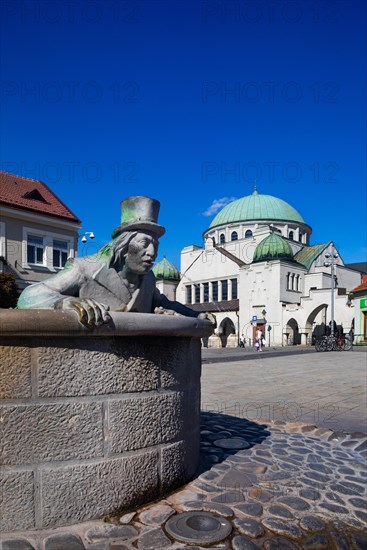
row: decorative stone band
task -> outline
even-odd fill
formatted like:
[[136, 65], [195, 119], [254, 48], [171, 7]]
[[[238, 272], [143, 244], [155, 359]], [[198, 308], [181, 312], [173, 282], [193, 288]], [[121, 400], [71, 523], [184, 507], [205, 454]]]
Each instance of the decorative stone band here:
[[19, 336], [40, 336], [44, 337], [64, 334], [70, 337], [86, 337], [131, 336], [135, 335], [148, 336], [188, 337], [201, 338], [210, 336], [213, 332], [213, 324], [207, 320], [176, 315], [110, 312], [111, 322], [100, 327], [88, 329], [79, 322], [77, 313], [73, 311], [38, 310], [0, 310], [0, 338]]
[[201, 348], [200, 338], [212, 333], [212, 326], [208, 321], [175, 316], [123, 313], [112, 313], [112, 322], [107, 326], [89, 330], [80, 325], [76, 313], [38, 310], [0, 312], [0, 437], [2, 445], [0, 464], [0, 495], [1, 505], [0, 532], [58, 527], [121, 512], [156, 499], [191, 479], [198, 465], [199, 451]]

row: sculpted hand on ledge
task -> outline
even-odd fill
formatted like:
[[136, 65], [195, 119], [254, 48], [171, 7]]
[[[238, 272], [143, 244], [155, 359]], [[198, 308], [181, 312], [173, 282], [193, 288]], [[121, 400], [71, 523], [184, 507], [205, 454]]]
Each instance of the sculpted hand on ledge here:
[[70, 309], [78, 312], [80, 323], [89, 328], [110, 322], [108, 311], [116, 311], [167, 314], [179, 314], [187, 316], [208, 319], [215, 324], [215, 318], [210, 314], [200, 313], [176, 301], [171, 301], [157, 289], [154, 275], [151, 270], [157, 257], [158, 247], [158, 238], [164, 234], [165, 229], [157, 223], [160, 202], [146, 197], [131, 197], [121, 202], [122, 215], [120, 224], [112, 233], [113, 240], [103, 247], [94, 255], [68, 260], [63, 270], [42, 282], [31, 285], [22, 292], [18, 302], [18, 309]]
[[70, 297], [68, 298], [64, 298], [56, 303], [55, 309], [72, 310], [76, 311], [78, 314], [80, 323], [89, 328], [96, 326], [100, 326], [105, 323], [109, 323], [111, 319], [110, 315], [108, 314], [109, 306], [96, 302], [95, 300], [86, 298], [82, 299]]

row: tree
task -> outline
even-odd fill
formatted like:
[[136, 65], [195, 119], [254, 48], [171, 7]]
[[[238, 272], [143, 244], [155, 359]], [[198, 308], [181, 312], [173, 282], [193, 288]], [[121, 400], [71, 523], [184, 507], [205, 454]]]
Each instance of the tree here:
[[11, 273], [0, 273], [0, 308], [14, 308], [16, 307], [19, 295], [19, 290], [16, 283], [14, 275]]

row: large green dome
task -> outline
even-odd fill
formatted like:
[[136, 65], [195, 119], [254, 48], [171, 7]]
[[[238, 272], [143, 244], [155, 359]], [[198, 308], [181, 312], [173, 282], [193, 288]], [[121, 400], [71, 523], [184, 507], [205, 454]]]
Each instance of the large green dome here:
[[210, 224], [209, 229], [218, 226], [235, 222], [243, 222], [255, 220], [266, 220], [290, 222], [305, 223], [301, 215], [290, 205], [281, 199], [268, 195], [259, 194], [256, 189], [251, 195], [243, 197], [230, 203], [226, 206], [218, 213]]
[[273, 233], [267, 237], [260, 242], [256, 248], [254, 255], [253, 262], [267, 261], [272, 260], [293, 260], [293, 252], [291, 247], [285, 238], [275, 233]]
[[152, 270], [154, 274], [157, 279], [172, 280], [176, 281], [180, 280], [180, 274], [177, 268], [170, 262], [164, 257], [163, 259], [154, 266]]

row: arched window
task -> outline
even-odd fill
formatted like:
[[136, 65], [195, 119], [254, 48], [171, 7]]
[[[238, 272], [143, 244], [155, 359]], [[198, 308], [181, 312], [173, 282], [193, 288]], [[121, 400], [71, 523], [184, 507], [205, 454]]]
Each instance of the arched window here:
[[245, 233], [245, 238], [250, 238], [254, 235], [253, 234], [251, 230], [247, 230]]
[[238, 240], [238, 233], [235, 231], [233, 231], [231, 235], [231, 241], [235, 241]]
[[293, 240], [294, 238], [294, 233], [295, 232], [291, 231], [289, 233], [289, 239]]
[[223, 233], [221, 234], [220, 235], [220, 244], [224, 244], [225, 242], [225, 234]]

